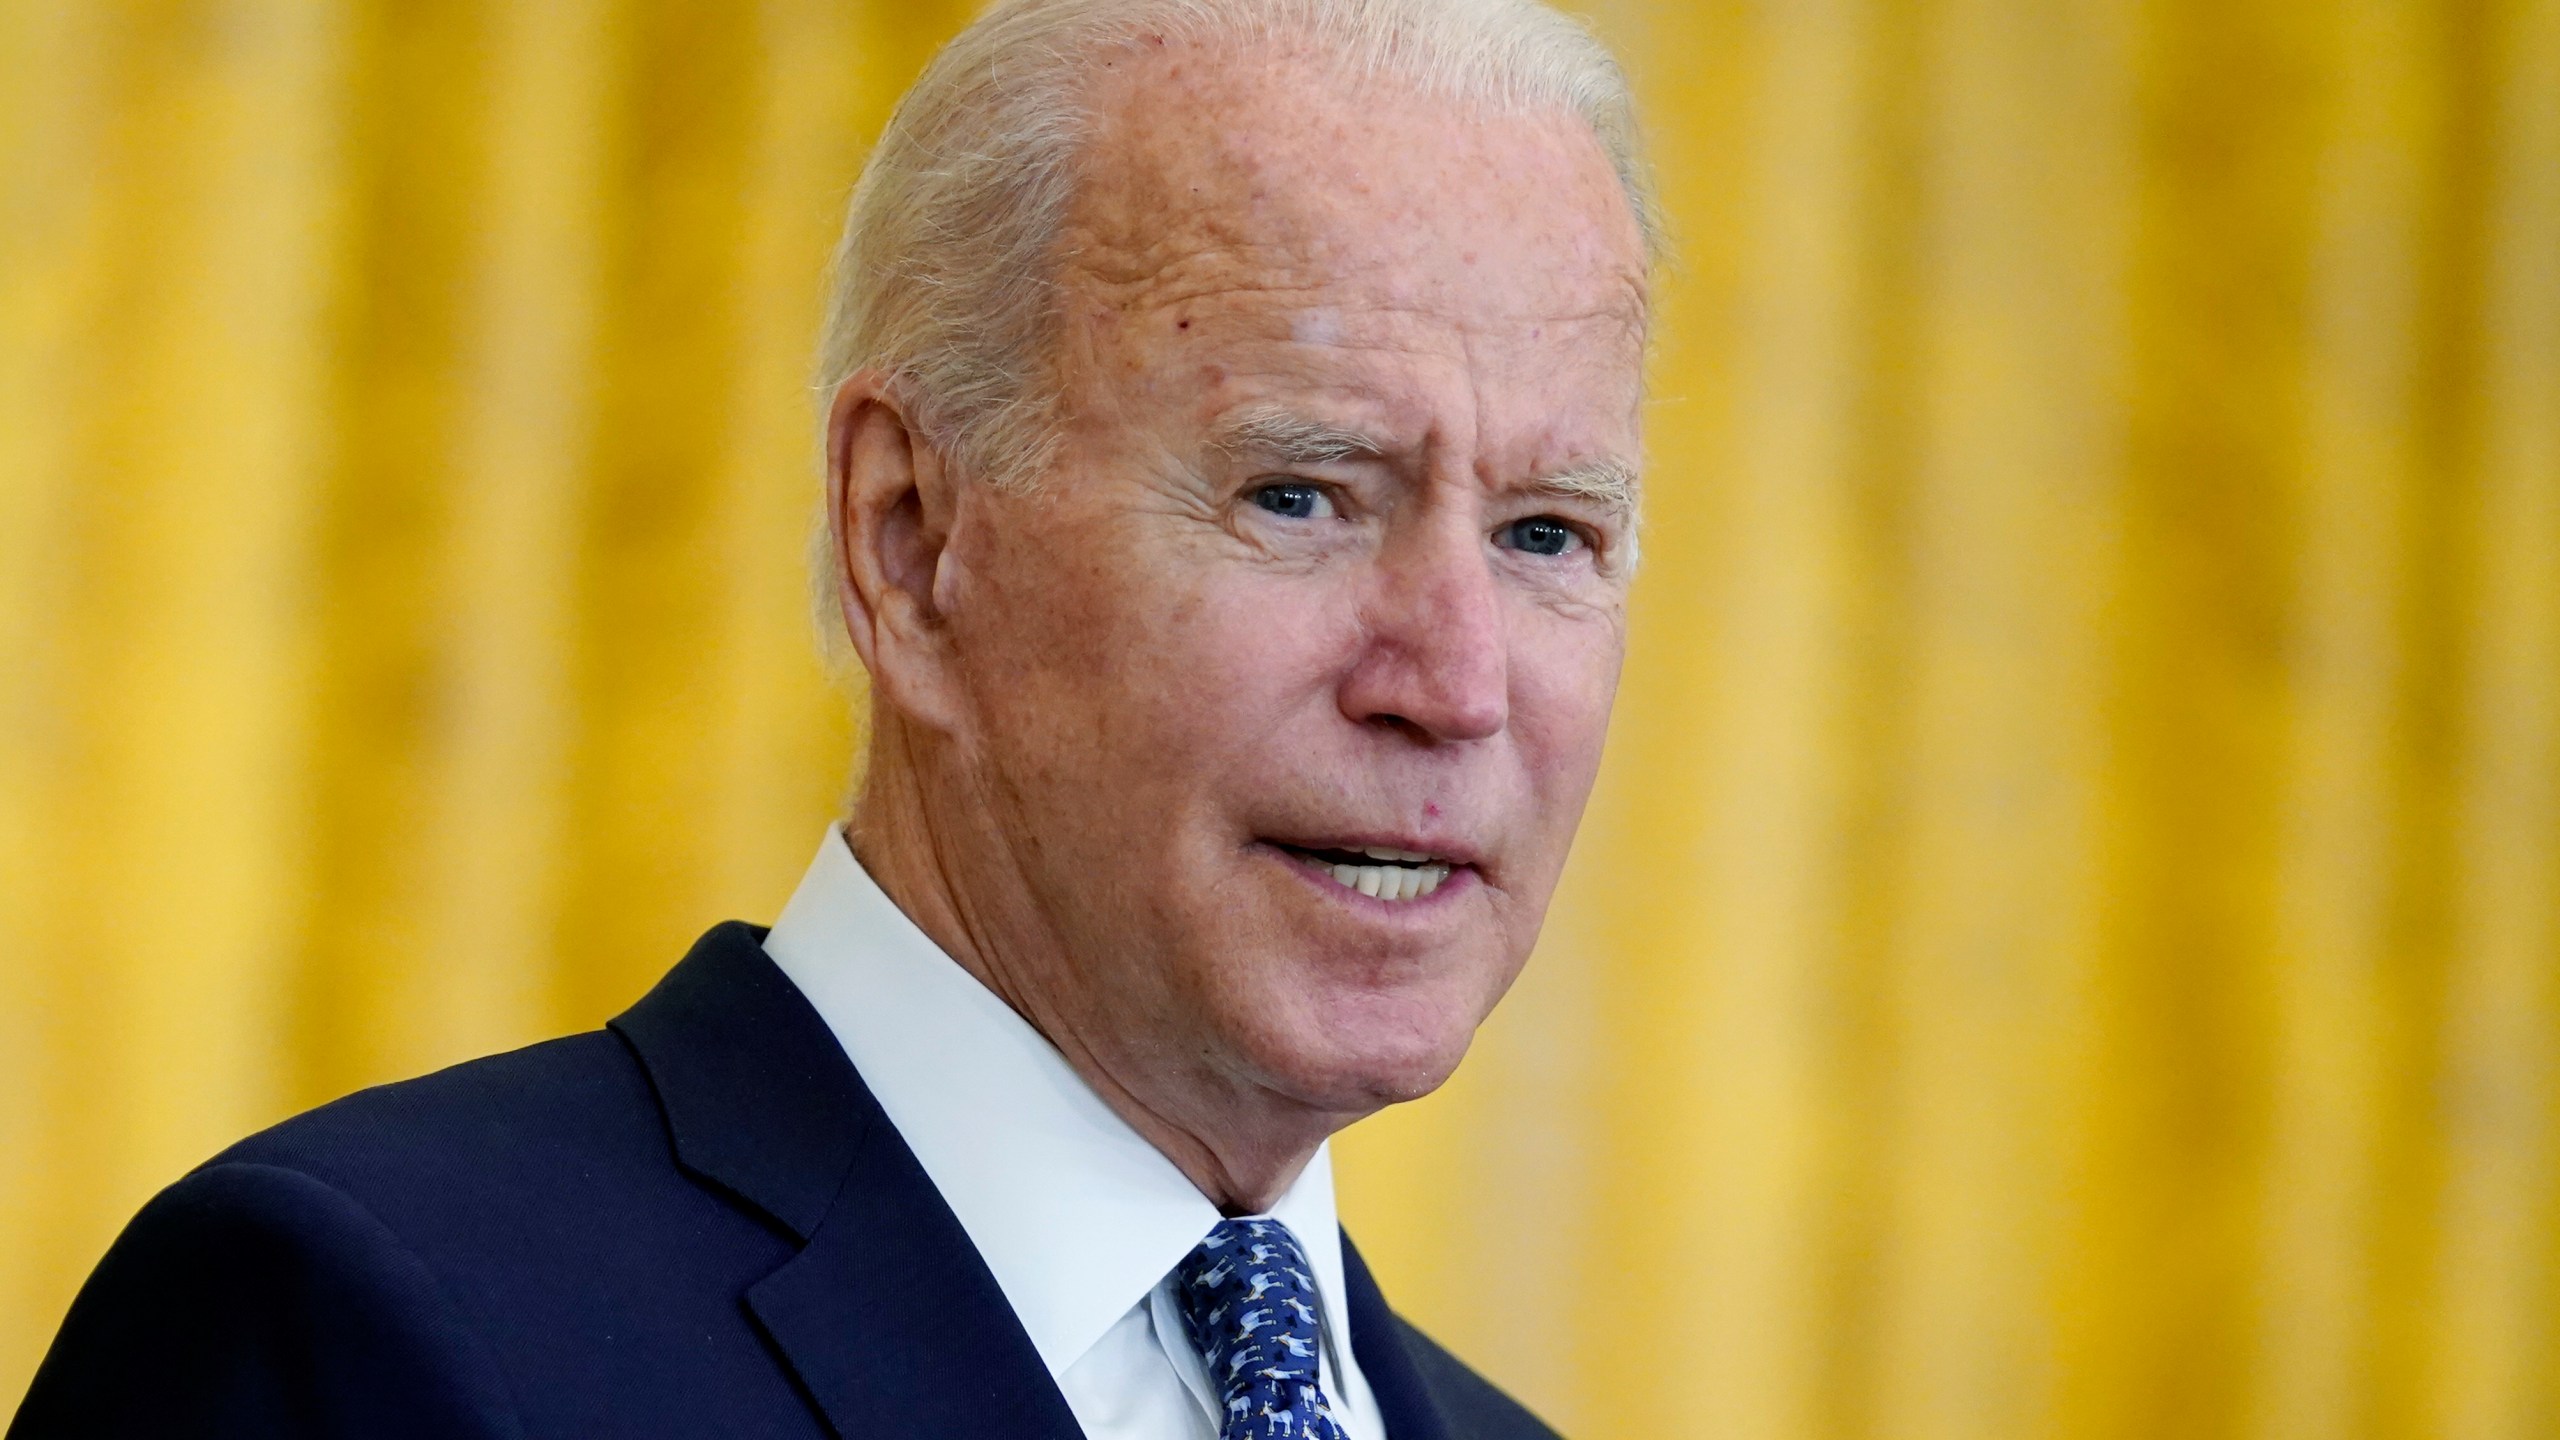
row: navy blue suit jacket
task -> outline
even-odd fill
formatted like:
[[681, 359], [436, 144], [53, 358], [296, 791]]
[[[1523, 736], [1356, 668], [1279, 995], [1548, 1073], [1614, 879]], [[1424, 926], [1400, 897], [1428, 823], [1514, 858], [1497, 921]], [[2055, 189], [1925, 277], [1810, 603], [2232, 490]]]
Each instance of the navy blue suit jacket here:
[[[154, 1198], [116, 1242], [77, 1299], [9, 1433], [10, 1440], [144, 1436], [395, 1437], [1077, 1437], [1079, 1428], [976, 1250], [815, 1011], [764, 954], [752, 927], [717, 927], [647, 997], [601, 1030], [354, 1095], [241, 1142]], [[1394, 1440], [1530, 1440], [1552, 1432], [1393, 1313], [1345, 1241], [1353, 1344]]]

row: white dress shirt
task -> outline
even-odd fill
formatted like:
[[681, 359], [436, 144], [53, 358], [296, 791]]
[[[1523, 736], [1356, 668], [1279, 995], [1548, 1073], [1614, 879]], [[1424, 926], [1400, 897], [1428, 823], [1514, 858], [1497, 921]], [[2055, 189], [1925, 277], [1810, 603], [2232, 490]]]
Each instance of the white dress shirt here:
[[[916, 927], [857, 862], [839, 831], [831, 830], [763, 947], [828, 1025], [984, 1259], [1085, 1433], [1096, 1440], [1215, 1440], [1221, 1405], [1180, 1322], [1169, 1273], [1221, 1218], [1220, 1212], [1172, 1163], [1106, 1105], [1045, 1038]], [[1374, 1398], [1353, 1356], [1328, 1148], [1321, 1148], [1269, 1214], [1295, 1233], [1306, 1250], [1321, 1298], [1321, 1380], [1349, 1440], [1385, 1440]]]

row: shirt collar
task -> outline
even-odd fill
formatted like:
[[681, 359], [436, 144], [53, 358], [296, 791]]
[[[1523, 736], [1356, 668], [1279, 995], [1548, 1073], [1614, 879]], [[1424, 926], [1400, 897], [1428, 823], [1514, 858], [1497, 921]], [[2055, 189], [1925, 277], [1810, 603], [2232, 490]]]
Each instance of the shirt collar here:
[[[823, 1019], [979, 1251], [1054, 1378], [1072, 1365], [1210, 1231], [1221, 1214], [1171, 1162], [1107, 1106], [1039, 1033], [917, 928], [858, 863], [839, 831], [831, 829], [763, 947]], [[1349, 1354], [1346, 1296], [1329, 1152], [1324, 1145], [1270, 1213], [1297, 1234], [1310, 1259], [1332, 1345]]]

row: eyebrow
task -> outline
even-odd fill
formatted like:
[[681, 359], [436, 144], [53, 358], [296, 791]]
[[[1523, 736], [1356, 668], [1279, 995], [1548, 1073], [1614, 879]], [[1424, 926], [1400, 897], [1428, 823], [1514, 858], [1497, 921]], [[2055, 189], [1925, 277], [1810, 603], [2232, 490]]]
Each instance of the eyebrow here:
[[1246, 412], [1219, 432], [1217, 447], [1230, 452], [1249, 451], [1281, 464], [1333, 464], [1353, 460], [1383, 458], [1387, 448], [1370, 437], [1342, 426], [1306, 417], [1277, 406], [1263, 406]]
[[[1219, 432], [1216, 447], [1229, 453], [1250, 452], [1279, 465], [1320, 465], [1385, 458], [1390, 448], [1374, 438], [1344, 426], [1304, 416], [1280, 406], [1262, 406], [1243, 413]], [[1585, 462], [1533, 481], [1526, 488], [1529, 493], [1553, 498], [1577, 500], [1631, 515], [1638, 508], [1639, 478], [1636, 466], [1612, 456]]]
[[1637, 508], [1639, 489], [1638, 470], [1631, 463], [1611, 457], [1585, 462], [1559, 473], [1536, 480], [1528, 488], [1533, 493], [1557, 498], [1582, 500], [1631, 515]]

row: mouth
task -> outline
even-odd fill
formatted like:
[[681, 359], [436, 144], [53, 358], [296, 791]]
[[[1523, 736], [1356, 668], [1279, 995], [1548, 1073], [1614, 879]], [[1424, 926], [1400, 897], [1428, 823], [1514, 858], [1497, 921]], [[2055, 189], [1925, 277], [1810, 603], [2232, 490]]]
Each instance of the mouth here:
[[1344, 889], [1384, 902], [1401, 904], [1423, 899], [1442, 889], [1456, 872], [1468, 868], [1466, 860], [1388, 846], [1299, 845], [1271, 840], [1271, 846]]

